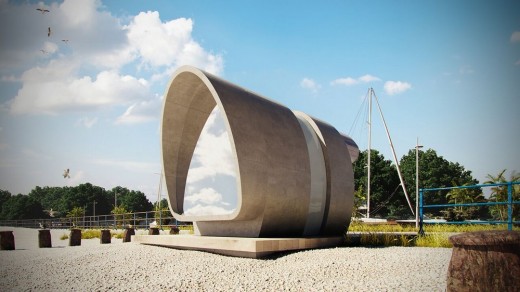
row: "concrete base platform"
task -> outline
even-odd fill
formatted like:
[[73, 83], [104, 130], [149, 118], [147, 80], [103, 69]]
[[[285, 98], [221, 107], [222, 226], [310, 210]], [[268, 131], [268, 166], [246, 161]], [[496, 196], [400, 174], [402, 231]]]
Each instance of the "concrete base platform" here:
[[343, 243], [344, 237], [297, 238], [254, 238], [232, 237], [217, 237], [189, 235], [134, 235], [131, 240], [136, 243], [168, 247], [172, 248], [203, 251], [225, 255], [232, 256], [252, 258], [261, 258], [274, 253], [288, 251], [292, 251], [339, 246]]

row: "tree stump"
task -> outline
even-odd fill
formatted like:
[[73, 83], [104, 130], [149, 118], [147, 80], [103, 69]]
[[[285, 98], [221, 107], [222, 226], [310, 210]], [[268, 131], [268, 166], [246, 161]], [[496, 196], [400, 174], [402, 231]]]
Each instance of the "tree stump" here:
[[81, 244], [81, 230], [79, 229], [71, 229], [70, 231], [69, 242], [69, 246], [80, 246]]
[[123, 235], [123, 243], [126, 242], [131, 242], [131, 235], [135, 235], [135, 233], [134, 228], [125, 228]]
[[171, 235], [175, 235], [179, 234], [180, 230], [177, 226], [172, 226], [174, 227], [171, 227], [169, 234]]
[[111, 243], [111, 234], [110, 230], [106, 229], [105, 230], [101, 230], [100, 243], [103, 244]]
[[43, 230], [38, 230], [39, 232], [38, 237], [39, 243], [39, 247], [42, 248], [50, 248], [52, 247], [51, 238], [51, 234], [49, 229], [41, 229]]
[[150, 227], [148, 234], [149, 235], [157, 235], [161, 234], [159, 232], [159, 228], [155, 227], [151, 228]]
[[447, 285], [447, 291], [517, 291], [520, 287], [520, 232], [516, 231], [484, 231], [480, 232], [472, 232], [451, 236], [449, 239], [454, 246], [448, 270]]
[[0, 250], [15, 250], [15, 242], [14, 238], [13, 231], [0, 231]]

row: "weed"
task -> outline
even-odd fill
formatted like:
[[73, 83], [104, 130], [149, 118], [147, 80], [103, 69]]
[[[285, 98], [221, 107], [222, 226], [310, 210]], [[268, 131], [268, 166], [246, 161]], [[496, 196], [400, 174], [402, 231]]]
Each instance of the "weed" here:
[[69, 236], [65, 233], [61, 235], [60, 240], [65, 240], [69, 238]]

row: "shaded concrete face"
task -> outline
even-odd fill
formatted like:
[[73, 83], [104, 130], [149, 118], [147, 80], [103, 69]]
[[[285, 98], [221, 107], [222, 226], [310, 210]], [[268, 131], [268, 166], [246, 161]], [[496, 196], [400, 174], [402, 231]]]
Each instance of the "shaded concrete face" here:
[[[344, 233], [349, 224], [353, 200], [353, 177], [351, 156], [357, 159], [358, 147], [351, 139], [342, 135], [332, 126], [301, 113], [293, 113], [290, 109], [193, 67], [185, 66], [176, 71], [167, 90], [164, 101], [161, 130], [163, 165], [170, 209], [179, 221], [193, 221], [199, 235], [254, 237], [274, 237], [331, 235]], [[237, 207], [232, 214], [205, 216], [185, 216], [183, 204], [188, 171], [195, 147], [205, 123], [215, 106], [219, 107], [225, 121], [233, 154], [236, 158], [237, 188]]]

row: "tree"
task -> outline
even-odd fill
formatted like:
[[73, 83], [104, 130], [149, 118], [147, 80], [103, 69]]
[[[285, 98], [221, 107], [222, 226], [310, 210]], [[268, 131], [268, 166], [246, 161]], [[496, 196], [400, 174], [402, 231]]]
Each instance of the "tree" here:
[[[478, 184], [478, 181], [472, 177], [471, 173], [458, 163], [451, 162], [438, 155], [432, 148], [425, 151], [419, 151], [419, 176], [420, 188], [437, 188], [446, 187]], [[416, 166], [416, 156], [415, 149], [410, 149], [408, 153], [401, 158], [400, 165], [405, 183], [408, 188], [412, 201], [416, 202], [415, 188]], [[438, 204], [444, 204], [448, 203], [447, 195], [449, 191], [445, 191], [430, 192], [424, 193], [423, 202], [425, 205]], [[428, 209], [432, 214], [438, 216], [442, 215], [440, 209]], [[478, 192], [482, 192], [478, 188]]]
[[1, 212], [3, 204], [11, 198], [11, 193], [9, 191], [5, 190], [0, 190], [0, 212]]
[[[166, 225], [168, 224], [170, 220], [169, 218], [173, 217], [173, 216], [170, 211], [168, 202], [166, 199], [162, 199], [159, 203], [159, 206], [155, 201], [153, 208], [154, 211], [160, 210], [160, 212], [156, 212], [155, 215], [155, 219], [161, 222], [157, 225]], [[158, 220], [161, 219], [163, 220]]]
[[[390, 160], [386, 160], [377, 150], [371, 149], [371, 182], [370, 205], [370, 216], [373, 217], [401, 216], [401, 211], [402, 199], [405, 202], [403, 206], [405, 211], [408, 207], [401, 188], [397, 188], [400, 184], [396, 168]], [[355, 192], [362, 190], [364, 197], [367, 197], [367, 178], [368, 174], [366, 166], [367, 160], [367, 150], [360, 152], [358, 159], [354, 164]]]
[[72, 218], [72, 223], [73, 221], [74, 226], [77, 226], [80, 219], [82, 217], [85, 215], [85, 209], [81, 207], [74, 207], [72, 210], [67, 213], [66, 217], [68, 218]]
[[30, 219], [39, 218], [43, 219], [49, 217], [45, 213], [40, 203], [32, 198], [26, 195], [19, 194], [15, 196], [11, 196], [2, 206], [2, 209], [0, 214], [0, 218], [4, 220], [15, 220]]
[[[496, 176], [488, 174], [487, 176], [488, 180], [484, 183], [494, 184], [511, 182], [520, 181], [520, 176], [515, 171], [511, 172], [509, 181], [505, 177], [506, 168]], [[504, 202], [508, 200], [508, 189], [507, 185], [503, 186], [499, 186], [491, 187], [491, 193], [489, 201], [498, 202]], [[507, 209], [508, 209], [507, 205], [497, 205], [489, 207], [492, 218], [502, 221], [506, 221], [508, 217]], [[512, 193], [513, 201], [520, 201], [520, 186], [515, 184], [512, 189]], [[513, 206], [513, 220], [516, 221], [520, 214], [520, 208]]]
[[132, 218], [130, 214], [127, 213], [131, 213], [123, 206], [116, 206], [111, 212], [115, 217], [117, 223], [116, 224], [117, 227], [125, 226], [129, 221]]
[[[487, 201], [483, 195], [480, 188], [459, 188], [450, 190], [446, 196], [448, 203], [458, 204], [465, 203], [485, 202]], [[478, 212], [484, 207], [479, 207], [473, 206], [469, 207], [465, 206], [461, 206], [457, 207], [449, 208], [446, 210], [440, 211], [445, 214], [444, 218], [448, 221], [462, 221], [472, 219], [478, 219], [482, 218], [485, 213], [487, 213], [487, 209], [485, 210], [486, 212]], [[465, 184], [466, 187], [469, 184]]]
[[110, 198], [114, 198], [117, 196], [117, 206], [123, 206], [130, 212], [142, 212], [151, 211], [153, 207], [151, 202], [148, 199], [145, 194], [140, 191], [129, 190], [119, 186], [113, 188], [113, 189], [107, 193]]

